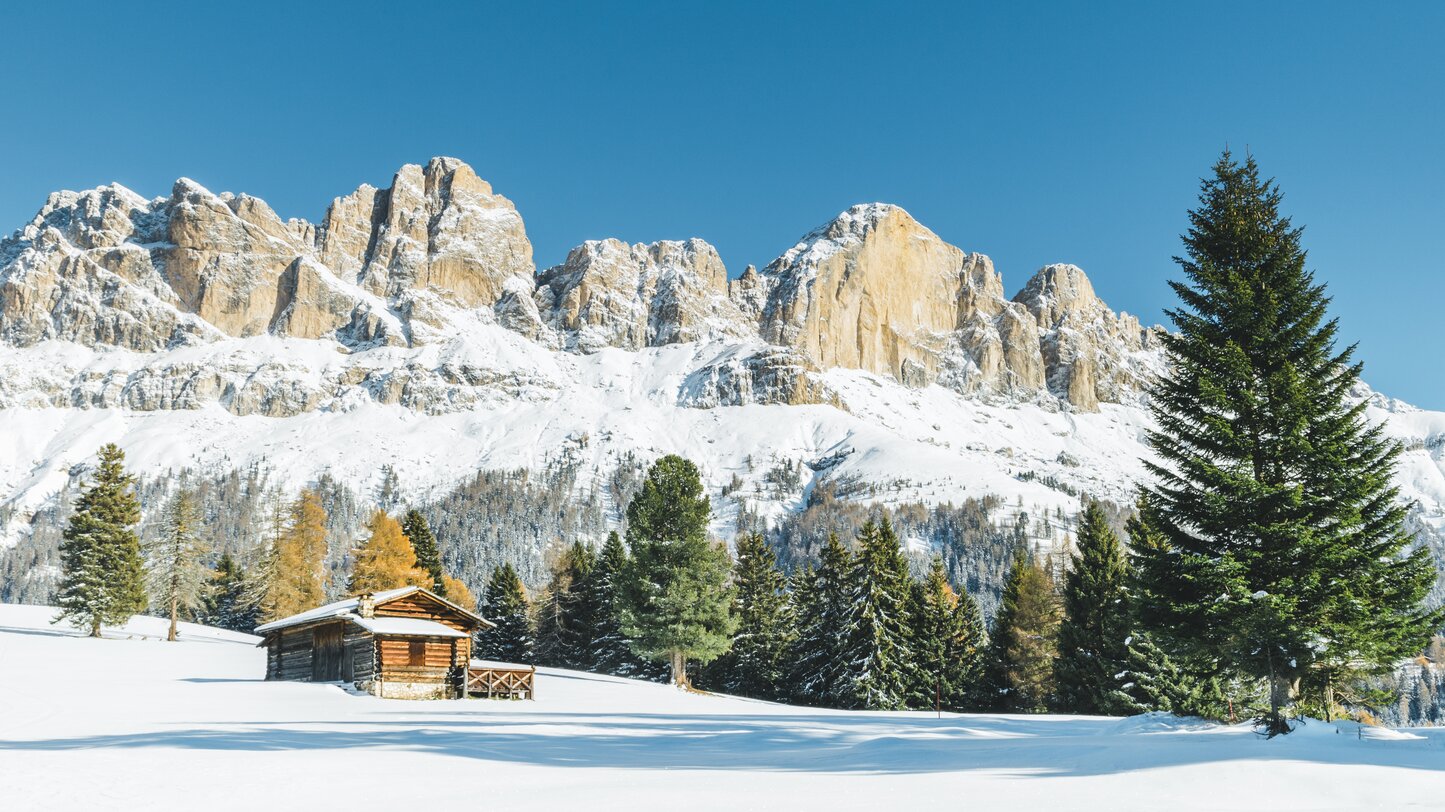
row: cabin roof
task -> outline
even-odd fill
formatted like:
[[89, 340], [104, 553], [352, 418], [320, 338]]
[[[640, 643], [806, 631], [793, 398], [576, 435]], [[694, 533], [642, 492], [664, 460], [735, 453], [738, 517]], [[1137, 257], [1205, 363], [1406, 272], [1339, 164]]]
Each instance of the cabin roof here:
[[[336, 618], [359, 619], [357, 612], [359, 597], [352, 597], [270, 622], [257, 627], [254, 632], [262, 634], [289, 627]], [[494, 624], [484, 618], [421, 587], [409, 586], [375, 593], [373, 597], [375, 606], [380, 607], [387, 603], [418, 592], [424, 593], [429, 597], [451, 608], [457, 612], [488, 627], [494, 627]]]
[[437, 622], [420, 618], [396, 617], [379, 617], [363, 618], [354, 616], [346, 618], [375, 635], [392, 636], [415, 636], [464, 638], [468, 635]]

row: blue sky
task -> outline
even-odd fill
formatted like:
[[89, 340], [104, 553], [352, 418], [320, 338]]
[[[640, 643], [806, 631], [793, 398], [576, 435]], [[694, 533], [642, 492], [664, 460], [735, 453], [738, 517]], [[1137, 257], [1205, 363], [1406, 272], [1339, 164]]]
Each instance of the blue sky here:
[[49, 191], [118, 181], [148, 196], [166, 194], [177, 175], [266, 198], [281, 215], [319, 219], [330, 199], [366, 182], [384, 186], [397, 166], [444, 153], [462, 158], [519, 205], [543, 266], [583, 239], [613, 236], [632, 241], [699, 236], [717, 245], [732, 272], [771, 260], [806, 231], [856, 201], [900, 203], [951, 243], [993, 256], [1011, 294], [1043, 263], [1079, 263], [1108, 303], [1156, 322], [1173, 300], [1166, 284], [1199, 180], [1223, 146], [1250, 150], [1281, 183], [1318, 275], [1329, 284], [1346, 339], [1360, 342], [1368, 380], [1387, 394], [1445, 409], [1437, 334], [1445, 293], [1445, 105], [1445, 4], [1210, 3], [870, 4], [831, 3], [349, 4], [23, 4], [0, 9], [0, 77], [7, 99], [0, 114], [0, 232], [29, 219]]

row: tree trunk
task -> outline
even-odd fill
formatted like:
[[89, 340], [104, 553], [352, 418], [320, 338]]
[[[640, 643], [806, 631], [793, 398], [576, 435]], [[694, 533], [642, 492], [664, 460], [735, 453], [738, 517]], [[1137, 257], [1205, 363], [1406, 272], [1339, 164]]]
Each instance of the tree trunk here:
[[170, 602], [170, 622], [167, 641], [177, 641], [177, 615], [178, 611], [177, 598], [173, 595]]
[[1266, 729], [1269, 737], [1289, 732], [1289, 727], [1284, 716], [1284, 710], [1290, 703], [1294, 694], [1294, 682], [1285, 675], [1277, 671], [1272, 671], [1269, 681], [1270, 712], [1266, 722]]
[[97, 638], [101, 637], [101, 624], [98, 617], [93, 617], [91, 621], [91, 627], [89, 635], [91, 637]]
[[1332, 722], [1332, 715], [1334, 700], [1334, 691], [1332, 675], [1327, 673], [1324, 692], [1325, 722]]
[[680, 651], [671, 651], [672, 681], [675, 686], [680, 687], [687, 687], [685, 655]]

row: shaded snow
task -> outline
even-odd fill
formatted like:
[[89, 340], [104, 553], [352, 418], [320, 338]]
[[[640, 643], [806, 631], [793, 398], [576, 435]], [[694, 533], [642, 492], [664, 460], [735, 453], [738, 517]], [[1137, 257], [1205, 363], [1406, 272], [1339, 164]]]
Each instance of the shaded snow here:
[[1266, 742], [1247, 728], [1153, 715], [1124, 720], [1099, 717], [867, 713], [815, 710], [679, 692], [666, 686], [552, 669], [538, 670], [536, 702], [483, 700], [412, 702], [353, 695], [334, 685], [263, 682], [264, 654], [244, 636], [187, 626], [180, 644], [150, 639], [165, 622], [143, 617], [105, 640], [89, 640], [48, 624], [50, 608], [0, 605], [0, 797], [6, 810], [193, 810], [199, 798], [213, 810], [438, 808], [635, 810], [639, 808], [833, 810], [915, 808], [1132, 810], [1331, 809], [1392, 808], [1435, 803], [1445, 776], [1445, 730], [1390, 731], [1313, 723], [1289, 736]]

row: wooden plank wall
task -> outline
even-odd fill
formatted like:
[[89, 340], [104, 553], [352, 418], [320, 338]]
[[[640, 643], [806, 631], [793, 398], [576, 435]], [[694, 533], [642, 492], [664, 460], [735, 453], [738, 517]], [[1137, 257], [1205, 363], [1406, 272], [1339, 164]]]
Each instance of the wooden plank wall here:
[[297, 629], [283, 629], [278, 632], [277, 642], [268, 648], [273, 649], [276, 660], [275, 677], [271, 676], [269, 664], [272, 655], [268, 650], [268, 678], [284, 680], [310, 681], [312, 672], [312, 627]]
[[343, 643], [345, 654], [342, 670], [342, 679], [349, 682], [362, 683], [371, 680], [375, 672], [376, 654], [375, 640], [370, 633], [356, 625], [348, 623]]
[[[383, 638], [377, 639], [382, 680], [411, 682], [445, 681], [453, 664], [451, 640], [418, 640], [414, 638]], [[416, 665], [411, 662], [411, 644], [414, 640], [423, 644], [422, 662]]]
[[[451, 608], [418, 594], [413, 594], [376, 606], [375, 615], [379, 617], [405, 617], [420, 618], [434, 621], [470, 635], [476, 631], [476, 622], [459, 615]], [[456, 664], [463, 665], [470, 661], [470, 637], [458, 641], [459, 652]]]

